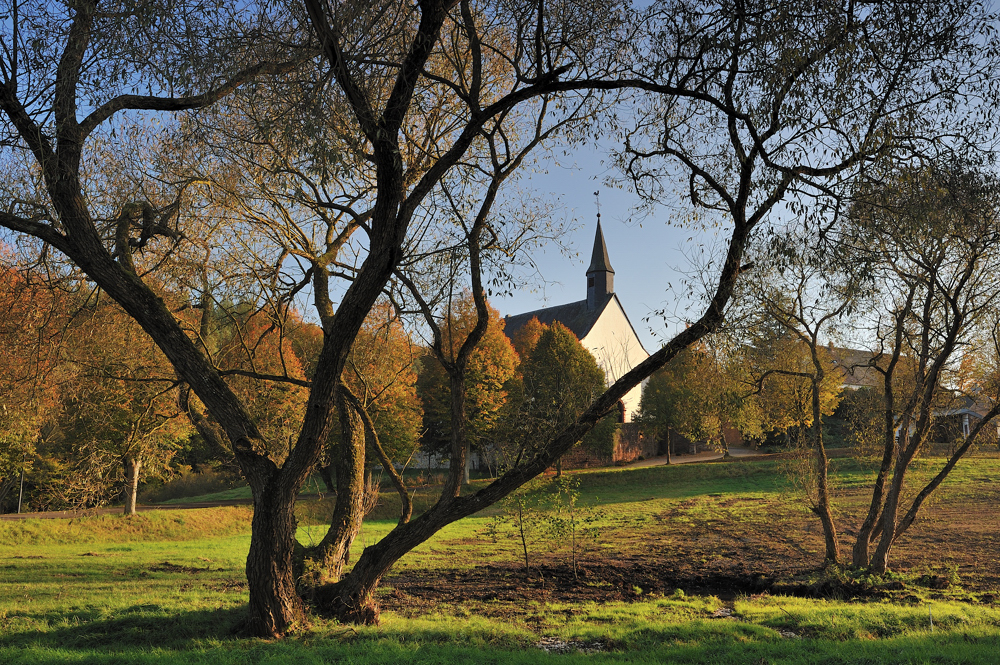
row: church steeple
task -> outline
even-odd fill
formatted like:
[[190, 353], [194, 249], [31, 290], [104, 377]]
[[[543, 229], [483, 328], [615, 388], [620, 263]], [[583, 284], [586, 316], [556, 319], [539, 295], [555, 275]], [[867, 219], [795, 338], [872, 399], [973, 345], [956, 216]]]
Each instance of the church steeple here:
[[600, 211], [597, 215], [598, 221], [590, 266], [587, 271], [587, 306], [588, 310], [594, 309], [599, 304], [603, 302], [606, 295], [614, 293], [614, 271], [611, 266], [606, 245], [600, 223]]

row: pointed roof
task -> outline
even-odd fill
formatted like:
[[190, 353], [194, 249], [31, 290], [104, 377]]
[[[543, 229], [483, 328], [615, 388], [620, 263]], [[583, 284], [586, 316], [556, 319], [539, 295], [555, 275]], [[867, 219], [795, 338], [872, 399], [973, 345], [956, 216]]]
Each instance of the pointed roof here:
[[532, 318], [538, 318], [541, 324], [550, 325], [557, 320], [572, 331], [577, 338], [582, 340], [591, 330], [607, 306], [615, 296], [611, 294], [606, 294], [594, 309], [588, 309], [586, 300], [536, 310], [520, 314], [505, 317], [505, 333], [509, 338]]
[[615, 272], [611, 266], [605, 241], [601, 227], [599, 215], [590, 266], [586, 273], [588, 275], [594, 272], [609, 272], [613, 274]]

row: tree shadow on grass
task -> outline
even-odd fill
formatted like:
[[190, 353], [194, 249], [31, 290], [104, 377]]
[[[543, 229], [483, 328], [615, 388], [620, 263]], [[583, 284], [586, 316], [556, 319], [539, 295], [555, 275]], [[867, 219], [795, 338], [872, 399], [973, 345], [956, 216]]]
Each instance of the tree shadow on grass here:
[[245, 606], [226, 608], [182, 611], [153, 604], [142, 604], [110, 611], [90, 610], [61, 613], [57, 616], [25, 614], [7, 617], [6, 626], [0, 638], [0, 648], [76, 650], [117, 652], [154, 649], [183, 650], [200, 643], [236, 640], [238, 627], [245, 618], [247, 610]]

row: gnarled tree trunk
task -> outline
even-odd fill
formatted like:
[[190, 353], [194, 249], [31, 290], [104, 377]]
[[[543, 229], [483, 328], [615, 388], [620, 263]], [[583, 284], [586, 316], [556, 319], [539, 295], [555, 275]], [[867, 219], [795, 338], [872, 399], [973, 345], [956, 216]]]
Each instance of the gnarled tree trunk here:
[[246, 573], [250, 592], [248, 617], [245, 626], [245, 631], [248, 635], [281, 637], [305, 618], [304, 604], [297, 592], [295, 574], [296, 530], [297, 524], [294, 512], [296, 488], [289, 496], [289, 488], [280, 486], [277, 472], [261, 493], [255, 493], [251, 543], [246, 563]]
[[360, 531], [364, 514], [365, 481], [364, 477], [365, 461], [365, 431], [360, 413], [352, 402], [344, 398], [343, 386], [337, 393], [337, 401], [340, 417], [342, 440], [333, 451], [333, 466], [336, 472], [337, 496], [330, 527], [320, 544], [305, 555], [319, 566], [313, 583], [326, 581], [335, 582], [340, 579], [344, 566], [349, 562], [351, 546]]

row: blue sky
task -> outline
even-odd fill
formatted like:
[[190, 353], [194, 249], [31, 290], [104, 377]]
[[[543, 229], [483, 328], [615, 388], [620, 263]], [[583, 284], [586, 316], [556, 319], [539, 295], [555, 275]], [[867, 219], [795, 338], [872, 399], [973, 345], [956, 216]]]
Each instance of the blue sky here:
[[[565, 160], [568, 166], [550, 166], [547, 173], [533, 175], [521, 184], [543, 197], [556, 197], [562, 204], [561, 209], [575, 228], [565, 238], [574, 255], [567, 256], [554, 247], [535, 254], [545, 282], [536, 289], [520, 291], [508, 297], [490, 300], [503, 316], [584, 299], [586, 295], [585, 271], [589, 264], [595, 234], [597, 209], [594, 192], [600, 191], [601, 219], [612, 267], [615, 271], [615, 290], [646, 350], [651, 352], [660, 346], [663, 335], [676, 329], [689, 305], [678, 299], [685, 276], [694, 266], [700, 249], [711, 235], [667, 223], [677, 214], [663, 205], [658, 207], [650, 214], [634, 212], [640, 200], [633, 192], [608, 186], [604, 179], [615, 172], [602, 164], [600, 150], [584, 148], [576, 151], [574, 161]], [[666, 308], [673, 314], [667, 323], [655, 315], [646, 320], [654, 311]]]

